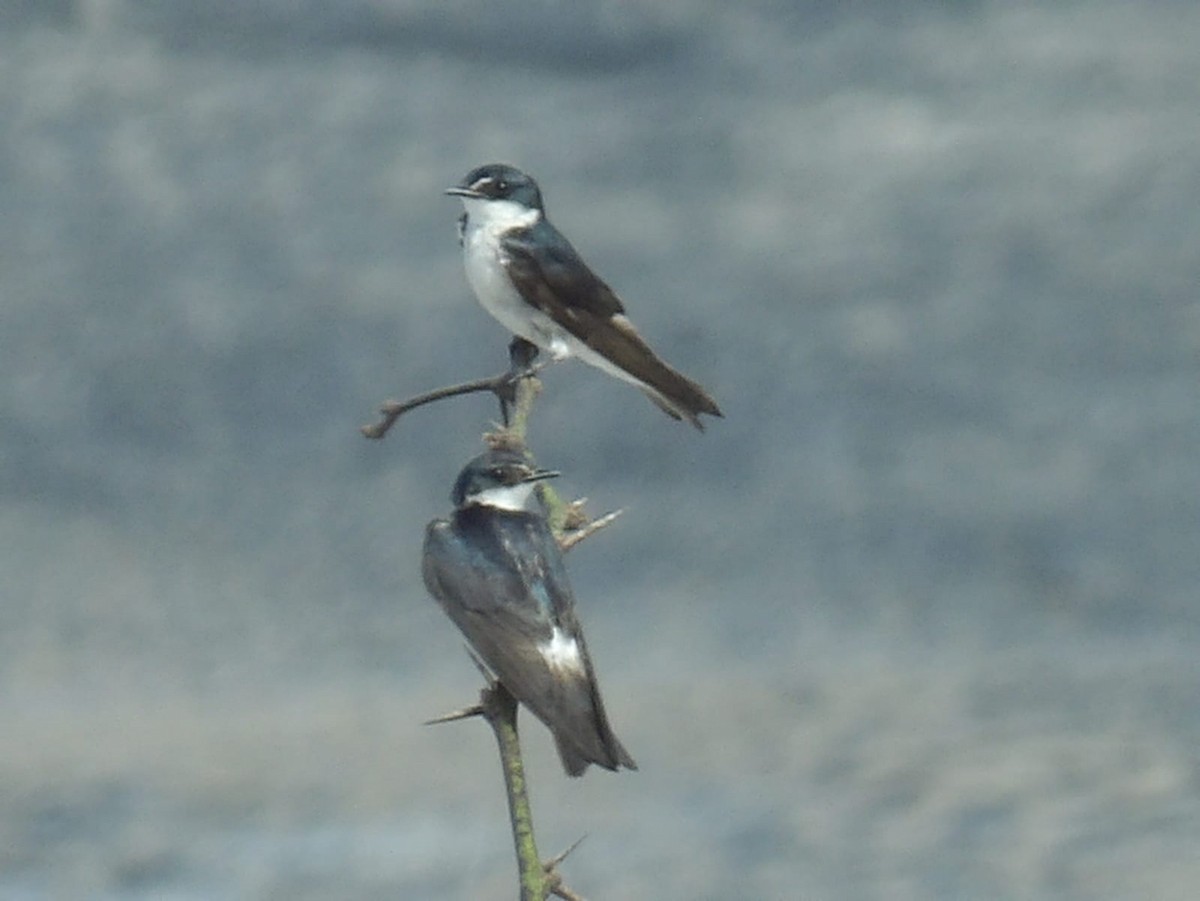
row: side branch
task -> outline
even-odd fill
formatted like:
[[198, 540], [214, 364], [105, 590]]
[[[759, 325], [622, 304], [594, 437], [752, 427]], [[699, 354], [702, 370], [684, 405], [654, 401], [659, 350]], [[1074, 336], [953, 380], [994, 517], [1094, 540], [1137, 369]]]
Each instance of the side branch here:
[[503, 404], [514, 403], [517, 382], [526, 377], [528, 373], [506, 373], [437, 389], [402, 401], [387, 401], [380, 408], [381, 419], [375, 423], [362, 426], [359, 431], [366, 437], [372, 439], [382, 439], [403, 414], [421, 406], [451, 397], [480, 392], [493, 392]]
[[[486, 391], [494, 393], [500, 401], [503, 418], [507, 426], [509, 405], [517, 408], [516, 420], [512, 427], [519, 437], [524, 438], [525, 424], [535, 391], [532, 386], [536, 384], [536, 374], [545, 364], [534, 364], [537, 353], [536, 346], [521, 338], [514, 338], [509, 348], [510, 368], [503, 374], [436, 389], [401, 402], [390, 400], [380, 407], [381, 418], [378, 422], [362, 426], [360, 430], [365, 437], [378, 440], [384, 437], [401, 415], [415, 408], [450, 397]], [[523, 404], [521, 385], [530, 386]]]

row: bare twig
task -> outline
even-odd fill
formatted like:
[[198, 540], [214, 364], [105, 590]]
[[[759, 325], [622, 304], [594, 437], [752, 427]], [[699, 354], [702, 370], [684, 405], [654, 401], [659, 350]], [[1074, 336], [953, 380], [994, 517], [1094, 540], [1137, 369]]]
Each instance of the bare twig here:
[[508, 409], [510, 405], [516, 406], [521, 422], [512, 424], [520, 438], [524, 437], [524, 417], [528, 416], [532, 398], [525, 403], [523, 413], [519, 395], [519, 386], [528, 386], [532, 391], [537, 383], [535, 376], [546, 363], [534, 364], [538, 351], [536, 346], [522, 338], [516, 337], [509, 346], [510, 365], [506, 372], [489, 378], [484, 378], [441, 388], [416, 396], [402, 402], [388, 401], [380, 407], [381, 418], [378, 422], [363, 426], [359, 429], [366, 438], [382, 439], [401, 415], [418, 407], [451, 397], [486, 391], [494, 393], [500, 401], [503, 419], [508, 426]]
[[536, 370], [531, 369], [524, 372], [506, 372], [498, 375], [440, 388], [402, 401], [389, 401], [380, 406], [381, 418], [378, 422], [362, 426], [359, 431], [366, 437], [372, 439], [382, 439], [403, 414], [421, 406], [451, 397], [473, 393], [491, 391], [504, 403], [512, 403], [516, 384], [523, 379], [531, 377]]
[[548, 889], [550, 893], [566, 901], [586, 901], [586, 899], [572, 890], [562, 882], [561, 877], [555, 870], [550, 876], [550, 883]]
[[565, 553], [592, 535], [613, 523], [625, 511], [618, 509], [565, 533], [558, 538], [559, 547]]

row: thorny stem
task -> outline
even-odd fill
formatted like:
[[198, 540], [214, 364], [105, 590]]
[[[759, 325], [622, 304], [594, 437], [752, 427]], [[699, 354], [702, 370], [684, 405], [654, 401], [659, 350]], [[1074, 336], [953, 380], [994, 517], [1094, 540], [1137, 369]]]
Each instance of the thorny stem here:
[[[497, 681], [473, 652], [472, 657], [485, 679], [486, 687], [481, 690], [479, 703], [431, 720], [430, 725], [479, 716], [485, 718], [496, 737], [509, 807], [511, 828], [518, 865], [521, 901], [544, 901], [551, 894], [568, 901], [583, 901], [564, 882], [556, 867], [576, 846], [544, 864], [538, 854], [517, 726], [517, 702], [504, 685]], [[506, 429], [485, 435], [485, 441], [493, 448], [504, 447], [523, 452], [530, 411], [541, 386], [529, 359], [522, 360], [519, 354], [523, 350], [515, 341], [512, 350], [513, 368], [503, 376], [468, 384], [481, 387], [443, 389], [407, 402], [393, 413], [391, 405], [383, 407], [384, 419], [374, 427], [363, 427], [368, 437], [382, 437], [402, 412], [421, 404], [470, 390], [494, 390], [501, 399], [503, 410], [507, 401], [513, 405]], [[562, 548], [567, 549], [610, 523], [618, 514], [609, 514], [593, 523], [584, 523], [559, 538]], [[544, 502], [561, 513], [571, 507], [542, 485]]]

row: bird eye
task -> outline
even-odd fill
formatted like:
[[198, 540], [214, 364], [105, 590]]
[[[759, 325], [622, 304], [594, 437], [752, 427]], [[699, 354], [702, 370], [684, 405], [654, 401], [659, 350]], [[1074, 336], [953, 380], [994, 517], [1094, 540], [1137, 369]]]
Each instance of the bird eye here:
[[508, 191], [509, 186], [506, 180], [501, 179], [495, 182], [495, 188], [498, 193], [502, 193]]

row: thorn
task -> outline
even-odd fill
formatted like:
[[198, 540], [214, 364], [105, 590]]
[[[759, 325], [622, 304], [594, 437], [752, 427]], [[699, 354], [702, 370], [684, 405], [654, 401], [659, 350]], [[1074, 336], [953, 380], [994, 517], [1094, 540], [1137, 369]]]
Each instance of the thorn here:
[[470, 718], [477, 716], [485, 716], [485, 709], [480, 704], [475, 704], [425, 721], [424, 725], [428, 726], [452, 722]]
[[557, 868], [587, 837], [586, 833], [565, 850], [550, 860], [544, 863], [543, 866], [547, 879], [546, 889], [548, 893], [569, 901], [584, 901], [584, 899], [564, 884], [563, 879]]
[[467, 653], [485, 681], [486, 685], [489, 690], [493, 688], [499, 682], [492, 672], [477, 654], [473, 648], [468, 645], [466, 647]]
[[554, 869], [560, 864], [581, 845], [583, 841], [588, 837], [584, 834], [566, 849], [546, 863], [545, 866], [548, 871]]
[[[490, 717], [489, 710], [481, 697], [481, 702], [476, 704], [453, 711], [425, 722], [425, 725], [433, 725], [456, 721], [477, 716]], [[484, 693], [492, 691], [499, 683], [491, 671], [470, 645], [464, 645], [467, 654], [484, 679], [486, 686]]]

